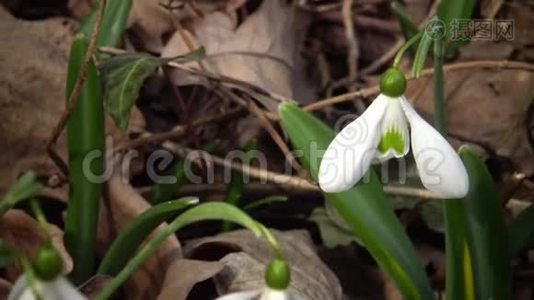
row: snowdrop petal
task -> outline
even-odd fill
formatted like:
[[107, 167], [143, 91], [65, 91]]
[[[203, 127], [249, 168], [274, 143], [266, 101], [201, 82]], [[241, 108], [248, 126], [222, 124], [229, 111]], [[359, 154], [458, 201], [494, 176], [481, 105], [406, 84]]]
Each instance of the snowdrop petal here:
[[409, 143], [410, 139], [407, 121], [403, 110], [400, 103], [400, 98], [391, 98], [384, 114], [382, 118], [380, 126], [381, 130], [381, 138], [378, 147], [377, 157], [380, 161], [384, 161], [394, 157], [399, 158], [405, 156], [409, 150]]
[[270, 288], [266, 287], [262, 290], [256, 290], [240, 292], [233, 293], [222, 296], [214, 300], [257, 300], [255, 299], [264, 300], [306, 300], [298, 295], [294, 295], [291, 291], [285, 290], [277, 290]]
[[412, 137], [412, 149], [416, 163], [419, 175], [424, 186], [429, 190], [435, 192], [440, 198], [462, 198], [467, 194], [469, 186], [469, 181], [465, 167], [456, 152], [443, 136], [433, 127], [418, 115], [406, 98], [402, 97], [401, 104], [408, 120], [410, 124]]
[[265, 288], [261, 295], [259, 300], [295, 300], [296, 298], [291, 296], [291, 294], [286, 290], [276, 290], [268, 288]]
[[262, 290], [254, 290], [250, 291], [247, 291], [232, 293], [224, 295], [220, 297], [216, 298], [216, 300], [250, 300], [254, 299], [260, 295], [261, 291]]
[[[83, 300], [88, 299], [80, 293], [73, 285], [61, 276], [54, 280], [49, 282], [36, 280], [34, 284], [35, 289], [41, 300]], [[21, 276], [14, 285], [8, 297], [8, 300], [37, 300], [28, 284], [25, 276]]]
[[376, 154], [376, 148], [380, 139], [379, 124], [382, 117], [391, 98], [381, 94], [373, 102], [361, 116], [342, 129], [336, 136], [327, 148], [320, 165], [319, 172], [319, 184], [321, 189], [325, 192], [330, 193], [341, 192], [349, 189], [364, 176]]

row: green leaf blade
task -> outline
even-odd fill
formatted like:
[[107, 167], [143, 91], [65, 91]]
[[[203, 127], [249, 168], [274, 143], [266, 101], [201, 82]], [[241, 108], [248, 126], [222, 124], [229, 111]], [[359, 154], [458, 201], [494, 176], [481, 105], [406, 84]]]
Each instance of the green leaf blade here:
[[185, 208], [190, 205], [198, 203], [198, 198], [188, 197], [177, 200], [162, 203], [152, 207], [131, 221], [128, 225], [116, 238], [106, 253], [98, 269], [98, 273], [114, 276], [122, 269], [146, 237], [158, 226], [166, 220]]
[[126, 281], [133, 272], [139, 268], [149, 255], [153, 253], [166, 238], [185, 226], [196, 222], [212, 220], [219, 220], [233, 222], [238, 224], [250, 230], [257, 236], [265, 236], [275, 252], [279, 253], [279, 247], [276, 241], [272, 235], [264, 226], [257, 222], [237, 207], [221, 202], [209, 202], [194, 207], [186, 211], [179, 216], [167, 226], [160, 231], [156, 237], [149, 241], [111, 281], [100, 292], [94, 299], [101, 300], [110, 298], [115, 291]]
[[[70, 276], [74, 282], [80, 283], [88, 279], [94, 273], [94, 251], [96, 244], [96, 235], [98, 219], [99, 205], [102, 193], [102, 183], [89, 175], [100, 176], [104, 170], [105, 143], [104, 112], [102, 102], [102, 91], [101, 82], [93, 60], [90, 60], [87, 70], [87, 76], [82, 88], [77, 104], [67, 123], [67, 138], [69, 161], [69, 200], [65, 225], [65, 244], [74, 261], [74, 268]], [[72, 91], [79, 74], [89, 42], [87, 37], [82, 34], [77, 34], [72, 44], [68, 69], [67, 86], [67, 100]], [[90, 157], [95, 159], [86, 161]]]
[[465, 204], [462, 199], [446, 199], [444, 205], [445, 232], [446, 234], [446, 299], [454, 300], [459, 299], [464, 299], [469, 300], [473, 299], [473, 279], [467, 275], [472, 274], [471, 270], [470, 253], [468, 249], [470, 245], [468, 241], [469, 238], [466, 231], [467, 226], [466, 221], [466, 213]]
[[394, 0], [391, 4], [391, 8], [398, 20], [403, 34], [406, 41], [407, 41], [418, 33], [419, 29], [417, 27], [412, 21], [406, 9], [402, 3], [398, 0]]
[[[132, 4], [132, 0], [108, 0], [104, 9], [104, 13], [97, 40], [97, 47], [113, 47], [117, 46], [120, 42], [127, 23]], [[87, 17], [81, 25], [79, 31], [87, 36], [91, 36], [96, 16], [96, 9], [93, 9], [89, 17]]]
[[452, 31], [454, 30], [454, 22], [460, 20], [467, 20], [471, 18], [474, 8], [474, 0], [448, 0], [446, 1], [441, 1], [438, 8], [437, 13], [438, 18], [444, 23], [446, 30], [446, 36], [445, 40], [450, 40], [454, 36]]
[[31, 172], [28, 172], [23, 174], [4, 196], [0, 204], [0, 218], [10, 209], [22, 201], [36, 196], [43, 187], [37, 180], [35, 173]]
[[417, 49], [412, 66], [412, 74], [415, 78], [419, 77], [424, 67], [428, 53], [433, 42], [431, 35], [425, 29], [422, 36]]
[[525, 249], [525, 248], [534, 246], [534, 205], [531, 205], [522, 211], [511, 223], [508, 228], [509, 234], [509, 239], [510, 257], [515, 257], [520, 251]]
[[503, 215], [502, 204], [490, 174], [483, 162], [470, 150], [464, 146], [459, 152], [468, 172], [470, 181], [470, 190], [464, 201], [466, 209], [470, 248], [472, 252], [472, 260], [477, 299], [511, 299], [511, 269], [507, 233]]

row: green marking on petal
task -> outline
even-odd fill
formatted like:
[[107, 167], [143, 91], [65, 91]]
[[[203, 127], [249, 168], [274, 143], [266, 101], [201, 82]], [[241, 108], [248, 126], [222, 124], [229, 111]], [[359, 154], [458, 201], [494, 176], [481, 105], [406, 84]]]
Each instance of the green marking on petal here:
[[398, 154], [396, 155], [401, 155], [404, 151], [404, 147], [405, 143], [403, 135], [399, 131], [394, 128], [389, 128], [386, 133], [382, 135], [380, 142], [378, 146], [378, 149], [382, 154], [387, 153], [388, 150], [392, 149]]

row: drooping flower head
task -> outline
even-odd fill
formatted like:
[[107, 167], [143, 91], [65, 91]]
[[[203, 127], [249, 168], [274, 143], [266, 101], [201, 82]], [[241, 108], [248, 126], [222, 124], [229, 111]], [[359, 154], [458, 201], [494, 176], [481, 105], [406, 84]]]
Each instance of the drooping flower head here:
[[14, 285], [8, 296], [8, 300], [86, 300], [87, 298], [83, 295], [66, 279], [61, 275], [62, 263], [62, 259], [57, 251], [50, 245], [40, 249], [33, 261], [33, 270], [26, 274], [21, 275]]
[[218, 298], [215, 300], [257, 300], [255, 299], [264, 300], [303, 300], [303, 298], [295, 294], [289, 290], [290, 276], [290, 267], [282, 258], [274, 258], [267, 267], [265, 275], [265, 285], [263, 288], [255, 290], [239, 292], [228, 294]]
[[363, 114], [342, 129], [331, 142], [322, 159], [319, 171], [319, 184], [322, 190], [328, 193], [342, 192], [349, 189], [365, 175], [373, 161], [384, 161], [394, 157], [399, 158], [404, 156], [410, 151], [410, 142], [420, 178], [424, 186], [441, 198], [461, 198], [467, 194], [469, 185], [467, 173], [463, 164], [456, 152], [442, 135], [422, 118], [414, 109], [404, 95], [406, 88], [406, 80], [403, 74], [395, 67], [385, 72], [380, 79], [380, 93]]

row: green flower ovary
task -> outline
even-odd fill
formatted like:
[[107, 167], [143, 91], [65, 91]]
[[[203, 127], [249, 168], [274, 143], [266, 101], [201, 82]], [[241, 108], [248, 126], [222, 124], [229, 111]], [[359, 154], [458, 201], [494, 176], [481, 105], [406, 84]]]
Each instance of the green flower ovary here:
[[400, 156], [404, 151], [404, 147], [405, 143], [403, 135], [399, 131], [394, 128], [390, 128], [382, 136], [379, 144], [378, 149], [382, 154], [386, 153], [388, 150], [393, 149]]

